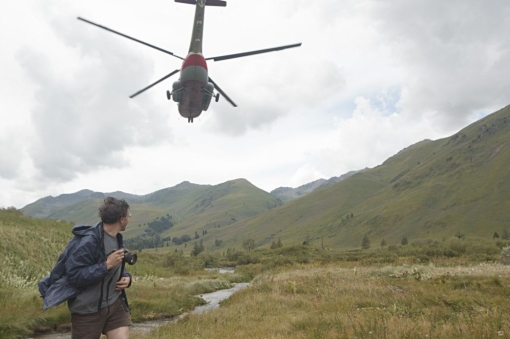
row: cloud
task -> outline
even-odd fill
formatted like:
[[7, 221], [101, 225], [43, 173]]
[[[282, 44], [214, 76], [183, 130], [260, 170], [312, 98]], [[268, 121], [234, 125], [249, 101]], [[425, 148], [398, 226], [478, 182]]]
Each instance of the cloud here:
[[466, 126], [480, 110], [495, 109], [508, 105], [510, 98], [510, 63], [510, 48], [508, 32], [510, 31], [510, 3], [506, 1], [444, 1], [436, 0], [400, 1], [390, 3], [371, 1], [370, 14], [374, 19], [382, 42], [390, 45], [394, 57], [407, 72], [399, 105], [401, 109], [411, 116], [419, 117], [425, 115], [434, 119], [438, 128], [445, 130]]
[[[270, 127], [277, 120], [289, 114], [321, 109], [329, 104], [346, 86], [344, 71], [337, 66], [334, 62], [328, 59], [317, 59], [312, 70], [306, 72], [302, 72], [302, 67], [293, 62], [285, 63], [284, 59], [290, 55], [280, 56], [272, 54], [266, 57], [273, 58], [267, 63], [267, 67], [258, 68], [256, 72], [245, 72], [235, 75], [248, 85], [241, 87], [247, 89], [239, 99], [231, 98], [239, 105], [235, 109], [212, 103], [212, 122], [208, 129], [213, 132], [236, 136], [241, 136], [250, 130], [258, 130]], [[285, 53], [295, 53], [299, 55], [299, 49], [291, 49]], [[258, 84], [251, 88], [249, 84]], [[291, 58], [298, 58], [294, 54]], [[234, 83], [239, 84], [236, 80]]]
[[391, 111], [391, 105], [386, 107], [382, 103], [387, 99], [379, 97], [371, 99], [360, 96], [355, 99], [355, 108], [351, 117], [337, 117], [334, 124], [335, 128], [331, 133], [316, 136], [316, 143], [324, 146], [307, 152], [306, 161], [308, 169], [313, 164], [313, 170], [317, 173], [324, 173], [323, 178], [338, 176], [352, 170], [358, 170], [368, 167], [374, 167], [380, 164], [400, 150], [421, 140], [438, 137], [440, 134], [435, 131], [431, 122], [426, 119], [422, 119], [418, 121], [410, 121], [407, 116]]
[[307, 163], [297, 169], [297, 170], [292, 177], [289, 182], [291, 183], [292, 187], [297, 187], [305, 183], [311, 182], [320, 178], [325, 178], [328, 176], [318, 170], [313, 163]]
[[[147, 177], [154, 189], [185, 180], [203, 183], [217, 183], [237, 177], [255, 178], [257, 183], [269, 190], [277, 186], [299, 185], [323, 177], [337, 176], [351, 170], [376, 166], [401, 149], [426, 138], [435, 139], [451, 134], [475, 120], [508, 104], [510, 100], [509, 3], [505, 0], [483, 1], [397, 0], [390, 3], [376, 0], [272, 1], [230, 2], [227, 8], [207, 8], [204, 52], [206, 57], [301, 42], [300, 48], [208, 64], [210, 75], [240, 107], [232, 108], [223, 97], [191, 125], [179, 116], [175, 103], [166, 101], [164, 93], [174, 79], [169, 80], [132, 100], [128, 96], [179, 67], [178, 60], [75, 19], [79, 15], [184, 56], [188, 48], [193, 8], [169, 1], [157, 0], [150, 6], [143, 2], [93, 0], [82, 2], [29, 0], [22, 2], [9, 1], [9, 11], [0, 13], [0, 39], [5, 42], [2, 55], [2, 125], [0, 129], [0, 177], [2, 190], [12, 192], [0, 197], [20, 204], [47, 194], [57, 194], [95, 185], [96, 189], [147, 190]], [[216, 170], [203, 170], [203, 163]], [[148, 173], [147, 162], [153, 165]]]
[[[21, 140], [19, 137], [19, 132], [12, 130], [3, 129], [3, 131], [0, 131], [0, 178], [11, 179], [16, 178], [19, 172], [22, 161], [25, 154]], [[20, 128], [19, 130], [24, 130]]]
[[[79, 173], [85, 173], [102, 168], [118, 168], [130, 165], [130, 159], [122, 153], [129, 147], [134, 146], [148, 147], [170, 141], [172, 137], [168, 129], [167, 114], [149, 101], [149, 96], [136, 101], [128, 99], [128, 95], [137, 90], [136, 86], [144, 87], [152, 81], [148, 78], [152, 71], [152, 63], [137, 53], [127, 51], [123, 43], [91, 32], [90, 27], [78, 26], [75, 19], [57, 17], [51, 21], [51, 27], [60, 41], [48, 52], [26, 46], [17, 53], [17, 59], [36, 86], [36, 102], [31, 112], [31, 117], [35, 134], [32, 144], [27, 149], [40, 179], [57, 182], [73, 180]], [[67, 28], [76, 26], [80, 27], [72, 30]]]

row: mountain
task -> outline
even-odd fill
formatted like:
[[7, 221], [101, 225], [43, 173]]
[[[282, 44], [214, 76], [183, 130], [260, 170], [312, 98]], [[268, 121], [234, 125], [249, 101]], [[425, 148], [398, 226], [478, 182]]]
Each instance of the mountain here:
[[57, 219], [86, 224], [93, 224], [98, 221], [97, 210], [102, 200], [108, 196], [125, 199], [129, 202], [132, 216], [131, 226], [124, 234], [128, 238], [142, 234], [147, 227], [147, 223], [162, 217], [169, 217], [180, 231], [194, 234], [195, 228], [209, 225], [222, 226], [247, 218], [276, 207], [283, 203], [268, 193], [256, 187], [244, 179], [237, 179], [213, 186], [192, 184], [186, 181], [170, 188], [166, 188], [146, 195], [134, 195], [122, 192], [101, 193], [88, 190], [84, 190], [71, 194], [66, 194], [55, 197], [46, 197], [26, 206], [20, 210], [26, 215], [46, 219]]
[[383, 238], [389, 244], [398, 244], [405, 235], [409, 240], [421, 238], [444, 239], [460, 233], [468, 236], [489, 237], [505, 228], [510, 227], [510, 138], [510, 105], [476, 122], [450, 137], [434, 141], [425, 140], [404, 149], [375, 168], [363, 171], [324, 189], [317, 189], [305, 196], [252, 218], [243, 220], [218, 231], [214, 237], [227, 240], [225, 246], [240, 246], [245, 239], [253, 238], [258, 246], [268, 247], [274, 241], [281, 239], [284, 245], [306, 242], [320, 244], [332, 248], [359, 248], [363, 237], [366, 233], [372, 244], [379, 244]]
[[285, 203], [304, 196], [318, 189], [326, 188], [346, 179], [351, 176], [359, 172], [363, 171], [368, 169], [357, 171], [351, 171], [338, 177], [332, 177], [329, 179], [319, 179], [309, 183], [300, 186], [296, 188], [286, 187], [280, 187], [270, 192], [270, 194], [279, 199]]
[[308, 194], [318, 188], [324, 183], [326, 182], [326, 179], [319, 179], [296, 188], [286, 187], [280, 187], [270, 192], [270, 194], [286, 203], [286, 202], [291, 201], [300, 197]]
[[329, 179], [324, 181], [317, 189], [320, 189], [328, 187], [333, 185], [339, 182], [348, 178], [357, 173], [359, 173], [368, 170], [368, 168], [365, 168], [365, 169], [354, 171], [350, 171], [338, 177], [332, 177]]
[[[284, 245], [308, 243], [333, 249], [359, 248], [365, 234], [375, 247], [384, 239], [388, 245], [397, 244], [405, 237], [411, 242], [418, 239], [447, 239], [456, 235], [491, 238], [510, 226], [510, 105], [470, 125], [450, 137], [433, 141], [424, 140], [402, 150], [375, 168], [362, 170], [337, 182], [322, 179], [295, 189], [279, 188], [271, 193], [287, 197], [301, 192], [300, 197], [283, 204], [282, 199], [257, 188], [244, 179], [233, 180], [216, 186], [191, 184], [187, 182], [143, 196], [129, 195], [133, 215], [132, 224], [125, 233], [126, 238], [141, 236], [151, 220], [171, 220], [172, 225], [157, 237], [174, 239], [186, 235], [198, 235], [207, 249], [224, 251], [228, 248], [240, 248], [245, 240], [253, 239], [258, 247], [268, 247], [280, 238]], [[81, 190], [75, 194], [42, 199], [24, 208], [23, 213], [38, 213], [47, 217], [91, 223], [97, 220], [97, 207], [105, 194]]]

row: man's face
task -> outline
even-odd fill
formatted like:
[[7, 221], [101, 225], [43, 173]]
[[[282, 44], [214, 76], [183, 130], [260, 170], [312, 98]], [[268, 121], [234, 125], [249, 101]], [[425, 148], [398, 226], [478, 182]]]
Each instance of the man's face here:
[[131, 214], [129, 210], [128, 210], [127, 214], [124, 218], [123, 216], [120, 221], [121, 225], [121, 231], [124, 231], [126, 228], [130, 220], [131, 216]]

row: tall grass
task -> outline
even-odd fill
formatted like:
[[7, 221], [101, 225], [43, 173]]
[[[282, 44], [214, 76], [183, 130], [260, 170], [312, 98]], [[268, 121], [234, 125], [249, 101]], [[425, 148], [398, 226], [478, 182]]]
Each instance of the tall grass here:
[[[501, 247], [508, 245], [508, 241], [451, 238], [438, 241], [427, 239], [416, 241], [406, 246], [392, 246], [340, 252], [330, 252], [307, 246], [295, 246], [263, 251], [231, 251], [226, 255], [205, 252], [193, 257], [179, 253], [160, 253], [143, 250], [136, 265], [127, 267], [135, 279], [128, 293], [134, 321], [177, 316], [204, 302], [195, 295], [229, 287], [235, 282], [253, 281], [252, 287], [236, 294], [211, 314], [187, 316], [182, 322], [161, 328], [146, 336], [135, 334], [134, 338], [213, 338], [217, 337], [264, 338], [460, 338], [464, 337], [487, 338], [510, 334], [508, 319], [510, 308], [506, 300], [509, 296], [510, 277], [505, 267], [495, 263], [499, 259]], [[35, 283], [49, 272], [71, 236], [69, 223], [26, 218], [15, 210], [0, 210], [0, 338], [30, 337], [36, 331], [47, 331], [69, 323], [70, 315], [65, 304], [42, 312], [42, 303]], [[205, 271], [204, 267], [217, 267], [237, 266], [236, 273], [227, 276]]]
[[[58, 257], [71, 237], [72, 225], [65, 222], [41, 220], [23, 216], [19, 211], [0, 209], [0, 284], [0, 339], [29, 337], [35, 332], [44, 332], [64, 326], [70, 323], [70, 314], [65, 304], [43, 311], [36, 283], [52, 269]], [[204, 258], [189, 258], [179, 257], [179, 265], [174, 265], [170, 256], [138, 253], [139, 258], [136, 265], [127, 267], [134, 278], [132, 286], [128, 291], [128, 299], [130, 300], [133, 320], [138, 321], [162, 317], [170, 317], [178, 315], [203, 303], [203, 300], [193, 295], [231, 286], [231, 281], [214, 272], [203, 271]], [[181, 272], [188, 268], [185, 275], [176, 276], [176, 270]]]
[[[468, 267], [446, 268], [430, 265], [417, 267], [401, 266], [345, 268], [337, 264], [320, 265], [304, 264], [264, 273], [255, 279], [251, 288], [238, 292], [212, 313], [187, 316], [184, 321], [168, 325], [144, 335], [138, 334], [131, 336], [136, 339], [175, 338], [348, 338], [494, 338], [510, 335], [510, 319], [506, 316], [510, 311], [508, 286], [510, 282], [510, 274], [506, 268], [498, 264], [487, 264]], [[421, 276], [411, 273], [421, 271]]]
[[66, 245], [70, 237], [71, 224], [64, 222], [38, 220], [22, 216], [21, 213], [15, 210], [0, 210], [0, 263], [0, 288], [12, 287], [17, 288], [24, 288], [35, 287], [37, 282], [42, 276], [50, 271], [60, 253]]
[[69, 240], [70, 236], [71, 225], [66, 222], [39, 220], [23, 216], [20, 212], [14, 209], [0, 209], [0, 271], [0, 332], [0, 338], [8, 338], [23, 335], [30, 335], [33, 328], [41, 328], [53, 324], [68, 322], [69, 316], [68, 311], [62, 307], [58, 307], [43, 314], [41, 300], [37, 291], [37, 281], [51, 270], [58, 256]]

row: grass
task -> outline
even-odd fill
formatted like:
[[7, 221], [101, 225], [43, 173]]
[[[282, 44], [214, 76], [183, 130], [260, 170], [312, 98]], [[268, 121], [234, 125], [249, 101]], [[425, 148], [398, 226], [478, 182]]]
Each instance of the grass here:
[[[175, 338], [465, 338], [492, 338], [510, 335], [509, 313], [510, 273], [506, 267], [498, 263], [502, 247], [510, 245], [508, 240], [446, 238], [442, 240], [424, 239], [411, 241], [407, 246], [393, 245], [362, 250], [331, 252], [309, 246], [287, 246], [272, 250], [257, 250], [249, 252], [234, 250], [224, 253], [204, 252], [194, 258], [180, 252], [162, 251], [140, 251], [137, 265], [127, 267], [135, 279], [128, 293], [134, 322], [177, 316], [203, 303], [196, 295], [230, 287], [236, 282], [251, 281], [252, 287], [235, 294], [213, 313], [186, 316], [182, 321], [159, 328], [148, 334], [132, 333], [134, 339]], [[64, 304], [43, 312], [35, 282], [49, 271], [70, 237], [71, 224], [23, 217], [17, 210], [0, 210], [0, 302], [0, 338], [30, 337], [36, 333], [67, 326], [71, 315]], [[205, 271], [204, 267], [219, 267], [237, 266], [235, 274], [227, 275]]]
[[[70, 314], [65, 304], [43, 311], [42, 302], [37, 289], [37, 282], [50, 271], [70, 238], [72, 225], [66, 222], [36, 219], [24, 216], [16, 209], [0, 209], [0, 284], [0, 338], [5, 339], [31, 336], [36, 333], [68, 326], [70, 322]], [[208, 257], [192, 258], [179, 254], [153, 254], [144, 252], [138, 254], [139, 259], [136, 265], [127, 267], [134, 278], [133, 286], [127, 291], [132, 310], [132, 317], [135, 322], [156, 318], [176, 316], [204, 302], [194, 295], [229, 287], [233, 282], [244, 279], [237, 274], [226, 278], [218, 273], [203, 270]]]
[[300, 265], [269, 271], [257, 276], [251, 287], [234, 295], [213, 312], [199, 315], [189, 315], [182, 321], [159, 328], [148, 334], [132, 334], [133, 339], [178, 338], [390, 338], [493, 338], [510, 335], [510, 321], [506, 315], [510, 312], [509, 298], [510, 274], [505, 266], [497, 264], [480, 264], [475, 266], [437, 267], [432, 264], [421, 266], [383, 266], [345, 267], [340, 263], [323, 265], [311, 264]]

